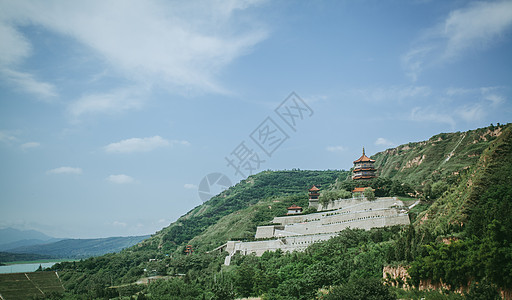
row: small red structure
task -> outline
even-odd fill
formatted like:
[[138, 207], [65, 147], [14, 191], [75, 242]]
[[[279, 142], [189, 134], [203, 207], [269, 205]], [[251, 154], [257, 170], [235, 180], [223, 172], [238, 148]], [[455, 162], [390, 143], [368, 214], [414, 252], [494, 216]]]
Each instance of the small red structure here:
[[314, 184], [313, 186], [310, 190], [309, 188], [309, 200], [318, 200], [320, 194], [319, 193], [320, 189], [318, 189]]
[[357, 187], [352, 191], [352, 193], [356, 193], [365, 192], [363, 191], [367, 188], [365, 187]]
[[[363, 197], [364, 195], [364, 190], [370, 187], [357, 187], [352, 190], [352, 192], [354, 197]], [[372, 189], [372, 191], [375, 191], [375, 189]]]
[[294, 205], [291, 206], [287, 208], [288, 210], [288, 211], [287, 215], [298, 214], [302, 213], [302, 207], [300, 207], [294, 204]]
[[185, 251], [186, 255], [188, 255], [192, 254], [194, 250], [193, 251], [192, 245], [187, 245]]
[[369, 158], [365, 155], [365, 151], [363, 146], [363, 152], [361, 157], [355, 161], [353, 162], [354, 166], [352, 178], [354, 180], [361, 180], [374, 178], [378, 177], [375, 175], [376, 170], [374, 166], [375, 160], [373, 160]]

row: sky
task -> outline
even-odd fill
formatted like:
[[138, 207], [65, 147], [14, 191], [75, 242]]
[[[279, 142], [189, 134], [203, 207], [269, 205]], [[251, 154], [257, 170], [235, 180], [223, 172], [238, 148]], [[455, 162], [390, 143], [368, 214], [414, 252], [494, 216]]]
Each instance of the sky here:
[[55, 237], [84, 238], [153, 234], [221, 190], [263, 170], [304, 170], [349, 169], [365, 147], [367, 156], [408, 142], [423, 141], [438, 133], [461, 131], [512, 121], [512, 1], [407, 1], [403, 0], [317, 1], [93, 1], [0, 1], [0, 228], [35, 229]]

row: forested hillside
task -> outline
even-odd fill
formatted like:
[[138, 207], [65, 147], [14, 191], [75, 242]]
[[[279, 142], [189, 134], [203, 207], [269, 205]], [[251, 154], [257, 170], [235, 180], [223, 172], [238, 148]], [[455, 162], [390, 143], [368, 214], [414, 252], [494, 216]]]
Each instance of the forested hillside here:
[[59, 258], [87, 258], [93, 256], [97, 256], [109, 253], [118, 252], [124, 249], [132, 246], [148, 238], [150, 236], [132, 236], [130, 237], [115, 237], [91, 239], [66, 239], [55, 242], [43, 244], [18, 247], [7, 251], [11, 253], [26, 254], [32, 254], [41, 255], [46, 257]]
[[[183, 216], [145, 241], [118, 254], [113, 254], [74, 263], [62, 263], [53, 267], [60, 272], [68, 297], [85, 298], [112, 298], [121, 295], [135, 295], [152, 299], [234, 299], [234, 297], [261, 296], [265, 299], [336, 299], [347, 294], [380, 295], [377, 299], [394, 299], [397, 293], [404, 297], [403, 292], [388, 289], [380, 284], [383, 266], [390, 265], [410, 266], [411, 284], [419, 284], [422, 279], [446, 283], [453, 289], [478, 281], [486, 283], [479, 286], [471, 285], [468, 294], [488, 293], [495, 295], [498, 289], [506, 290], [511, 288], [508, 274], [512, 274], [512, 230], [510, 213], [512, 172], [512, 125], [500, 125], [459, 133], [438, 134], [427, 141], [407, 144], [374, 155], [381, 178], [365, 182], [376, 188], [376, 193], [391, 195], [411, 195], [422, 201], [410, 213], [414, 225], [366, 231], [348, 229], [329, 241], [311, 246], [306, 252], [287, 254], [279, 252], [266, 254], [261, 257], [235, 256], [230, 267], [221, 266], [225, 254], [209, 251], [230, 239], [252, 239], [257, 225], [265, 224], [275, 216], [286, 214], [286, 206], [293, 204], [307, 206], [307, 189], [314, 184], [326, 191], [350, 190], [354, 185], [347, 171], [267, 171], [251, 176]], [[148, 285], [130, 285], [136, 281], [152, 275], [165, 276], [165, 280], [156, 281]], [[193, 245], [195, 252], [191, 255], [185, 255], [184, 246], [188, 244]], [[426, 293], [412, 290], [421, 297]], [[454, 300], [461, 296], [450, 295]]]
[[510, 213], [512, 209], [512, 126], [507, 126], [502, 133], [481, 155], [477, 164], [471, 167], [459, 181], [458, 185], [450, 188], [444, 193], [443, 197], [434, 203], [429, 209], [419, 216], [416, 226], [424, 231], [456, 238], [452, 243], [439, 243], [430, 245], [427, 252], [415, 259], [410, 273], [417, 284], [420, 279], [432, 279], [443, 282], [455, 287], [468, 285], [469, 282], [484, 282], [498, 287], [508, 292], [512, 291], [512, 217]]
[[[296, 194], [306, 195], [309, 188], [314, 184], [318, 186], [328, 186], [336, 181], [340, 177], [345, 178], [349, 173], [345, 171], [315, 171], [293, 170], [291, 171], [266, 171], [251, 176], [192, 210], [167, 227], [158, 232], [151, 238], [143, 242], [135, 251], [142, 250], [159, 250], [165, 252], [174, 251], [178, 246], [182, 246], [195, 237], [202, 234], [211, 226], [217, 223], [220, 219], [233, 213], [247, 208], [265, 199]], [[239, 232], [226, 236], [232, 238], [249, 238], [254, 232], [240, 229]], [[243, 224], [247, 228], [255, 229], [255, 224]], [[214, 241], [217, 243], [226, 240], [222, 239]]]

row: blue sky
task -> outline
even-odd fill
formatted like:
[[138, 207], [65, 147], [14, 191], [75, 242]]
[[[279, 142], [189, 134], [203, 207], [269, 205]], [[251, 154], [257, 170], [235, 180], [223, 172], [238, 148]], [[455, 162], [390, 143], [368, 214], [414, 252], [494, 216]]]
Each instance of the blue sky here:
[[[52, 236], [81, 238], [154, 233], [202, 202], [197, 191], [201, 181], [208, 174], [221, 172], [233, 184], [252, 173], [268, 169], [349, 169], [364, 145], [369, 155], [403, 143], [424, 140], [437, 133], [467, 130], [511, 121], [512, 54], [512, 1], [398, 1], [4, 1], [0, 1], [0, 226], [40, 230]], [[222, 188], [214, 184], [211, 194]]]

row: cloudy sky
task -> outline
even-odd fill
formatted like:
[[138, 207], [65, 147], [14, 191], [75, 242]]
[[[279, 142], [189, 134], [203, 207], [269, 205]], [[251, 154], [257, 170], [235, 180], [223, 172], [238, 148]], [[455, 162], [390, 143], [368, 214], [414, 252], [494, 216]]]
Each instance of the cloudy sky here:
[[0, 228], [38, 229], [52, 236], [82, 238], [155, 233], [226, 185], [263, 170], [299, 169], [349, 169], [364, 145], [369, 155], [406, 142], [425, 140], [437, 133], [467, 130], [512, 121], [512, 1], [496, 1], [238, 1], [0, 1]]

